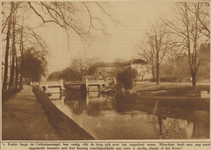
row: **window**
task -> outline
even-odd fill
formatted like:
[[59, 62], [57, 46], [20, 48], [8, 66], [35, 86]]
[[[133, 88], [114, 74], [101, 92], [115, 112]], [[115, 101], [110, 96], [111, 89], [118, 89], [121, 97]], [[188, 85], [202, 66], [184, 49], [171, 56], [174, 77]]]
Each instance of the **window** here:
[[101, 74], [101, 72], [98, 73]]
[[109, 74], [109, 71], [106, 73]]

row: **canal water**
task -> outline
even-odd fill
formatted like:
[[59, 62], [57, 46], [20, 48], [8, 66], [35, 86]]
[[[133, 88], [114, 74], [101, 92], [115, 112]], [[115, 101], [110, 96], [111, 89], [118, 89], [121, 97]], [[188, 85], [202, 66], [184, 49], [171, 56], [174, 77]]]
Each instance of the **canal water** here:
[[116, 102], [115, 96], [109, 95], [103, 95], [98, 92], [90, 92], [86, 95], [79, 92], [71, 92], [66, 94], [66, 97], [55, 94], [49, 97], [56, 106], [59, 109], [80, 126], [84, 129], [96, 139], [98, 140], [115, 139], [209, 139], [210, 129], [210, 111], [195, 110], [197, 111], [173, 109], [154, 107], [148, 107], [142, 104], [127, 104]]

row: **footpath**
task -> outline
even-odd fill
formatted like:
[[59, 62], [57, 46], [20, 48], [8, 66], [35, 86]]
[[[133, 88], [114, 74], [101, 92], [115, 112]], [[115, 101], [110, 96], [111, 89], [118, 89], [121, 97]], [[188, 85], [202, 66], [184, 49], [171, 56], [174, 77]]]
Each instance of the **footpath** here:
[[4, 101], [2, 105], [2, 140], [94, 140], [94, 138], [82, 128], [58, 109], [56, 107], [49, 99], [46, 93], [42, 92], [37, 88], [33, 88], [29, 85], [25, 85], [23, 90], [11, 97]]
[[34, 95], [32, 91], [32, 87], [28, 85], [25, 85], [23, 90], [4, 101], [3, 100], [2, 109], [2, 140], [58, 140], [60, 139], [57, 134], [56, 131], [48, 120], [47, 116], [44, 111], [42, 107], [42, 106]]

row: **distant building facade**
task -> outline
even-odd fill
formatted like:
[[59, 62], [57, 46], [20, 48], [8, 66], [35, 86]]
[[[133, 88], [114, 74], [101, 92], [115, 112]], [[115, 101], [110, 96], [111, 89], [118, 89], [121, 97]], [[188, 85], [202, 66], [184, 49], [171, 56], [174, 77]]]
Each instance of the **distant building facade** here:
[[126, 67], [130, 67], [134, 69], [138, 72], [137, 80], [142, 81], [146, 81], [152, 78], [153, 77], [152, 75], [151, 66], [148, 64], [149, 63], [141, 59], [134, 59], [127, 61], [121, 64]]
[[117, 66], [121, 64], [120, 63], [114, 62], [100, 62], [96, 64], [94, 76], [96, 80], [105, 80], [110, 79], [115, 77], [116, 71]]
[[121, 68], [120, 70], [128, 67], [132, 67], [134, 69], [138, 72], [137, 80], [142, 81], [146, 81], [152, 78], [151, 67], [146, 61], [139, 59], [133, 59], [122, 63], [114, 62], [100, 62], [96, 64], [95, 63], [95, 67], [94, 78], [97, 80], [110, 80], [115, 79], [116, 75], [117, 74], [119, 70], [117, 69]]

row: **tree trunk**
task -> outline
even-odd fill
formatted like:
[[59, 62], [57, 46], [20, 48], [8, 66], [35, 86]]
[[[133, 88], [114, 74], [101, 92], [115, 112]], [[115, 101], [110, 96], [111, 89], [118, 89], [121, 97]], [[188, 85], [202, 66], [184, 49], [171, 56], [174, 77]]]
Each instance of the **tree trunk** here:
[[23, 45], [23, 31], [24, 17], [23, 17], [21, 30], [20, 45], [21, 60], [20, 65], [20, 81], [19, 88], [22, 89], [23, 87], [23, 64], [24, 66], [23, 59], [23, 48], [24, 50]]
[[20, 72], [20, 83], [19, 88], [22, 89], [23, 87], [23, 52], [21, 50], [21, 59]]
[[13, 30], [12, 45], [12, 64], [11, 68], [10, 77], [9, 90], [12, 90], [14, 87], [14, 75], [15, 67], [14, 69], [15, 65], [14, 67], [15, 61], [15, 13], [13, 13], [12, 18], [13, 16], [13, 21], [12, 22], [13, 26]]
[[10, 79], [9, 86], [9, 90], [12, 90], [14, 85], [14, 50], [12, 47], [12, 63], [10, 71]]
[[15, 54], [16, 66], [16, 70], [15, 83], [15, 89], [19, 89], [18, 88], [19, 74], [18, 67], [18, 60], [16, 50], [15, 48]]
[[196, 74], [195, 73], [191, 73], [192, 77], [192, 86], [196, 86]]
[[2, 87], [3, 92], [7, 91], [7, 82], [8, 68], [8, 58], [9, 48], [10, 36], [11, 22], [11, 14], [13, 10], [14, 4], [12, 1], [11, 3], [10, 18], [9, 17], [8, 23], [8, 27], [6, 39], [6, 48], [5, 59], [4, 74], [3, 89]]
[[9, 90], [12, 90], [14, 85], [14, 50], [12, 45], [12, 63], [10, 71], [10, 79], [9, 86]]
[[16, 19], [16, 15], [17, 9], [13, 14], [13, 31], [14, 45], [14, 50], [15, 64], [16, 64], [15, 67], [15, 89], [18, 89], [18, 75], [19, 77], [18, 68], [18, 62], [17, 53], [15, 40], [16, 36], [15, 31]]
[[154, 66], [152, 63], [151, 72], [152, 70], [152, 75], [153, 79], [155, 79], [155, 75]]
[[157, 79], [157, 80], [156, 84], [159, 85], [160, 83], [159, 68], [159, 63], [157, 63], [156, 66]]

